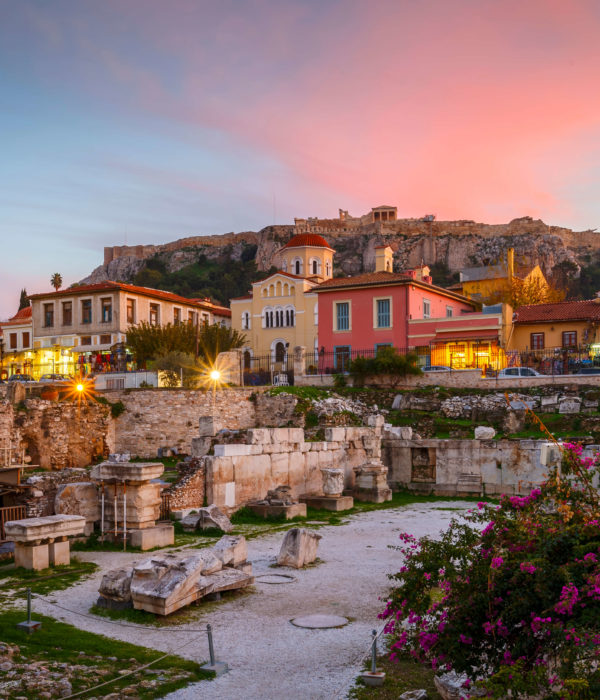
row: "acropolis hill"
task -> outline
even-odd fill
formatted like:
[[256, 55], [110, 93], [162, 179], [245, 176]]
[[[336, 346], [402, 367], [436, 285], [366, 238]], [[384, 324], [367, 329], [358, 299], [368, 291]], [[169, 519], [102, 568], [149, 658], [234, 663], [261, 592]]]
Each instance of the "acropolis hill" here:
[[267, 270], [278, 263], [276, 251], [295, 234], [307, 232], [321, 233], [335, 249], [335, 274], [355, 274], [374, 268], [374, 246], [387, 243], [394, 251], [394, 266], [398, 269], [417, 266], [422, 262], [430, 265], [437, 263], [445, 265], [452, 273], [466, 267], [497, 262], [503, 258], [507, 249], [513, 246], [517, 262], [531, 264], [539, 263], [546, 275], [550, 275], [557, 265], [571, 263], [578, 267], [591, 262], [600, 252], [600, 234], [594, 230], [580, 231], [549, 225], [529, 217], [522, 217], [505, 224], [486, 224], [470, 220], [438, 221], [432, 216], [399, 220], [395, 206], [380, 206], [357, 218], [340, 209], [337, 219], [296, 218], [294, 224], [267, 226], [259, 231], [188, 237], [160, 245], [115, 246], [104, 248], [104, 264], [94, 270], [84, 282], [96, 282], [107, 279], [131, 281], [148, 259], [159, 255], [170, 273], [195, 262], [201, 252], [211, 261], [227, 255], [235, 260], [254, 256], [259, 270]]

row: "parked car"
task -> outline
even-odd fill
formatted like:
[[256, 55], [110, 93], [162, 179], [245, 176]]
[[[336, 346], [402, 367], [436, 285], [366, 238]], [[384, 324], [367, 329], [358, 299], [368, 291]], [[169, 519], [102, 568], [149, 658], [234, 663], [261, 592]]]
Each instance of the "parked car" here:
[[600, 375], [600, 367], [583, 367], [578, 370], [575, 374], [580, 375]]
[[441, 366], [438, 365], [434, 366], [427, 366], [423, 367], [423, 371], [426, 372], [445, 372], [452, 371], [452, 368], [447, 366]]
[[49, 374], [45, 374], [40, 377], [39, 382], [42, 383], [48, 383], [63, 382], [70, 381], [70, 377], [62, 374], [51, 373]]
[[29, 375], [25, 374], [12, 374], [8, 379], [9, 382], [21, 381], [22, 382], [36, 382], [36, 380]]
[[529, 367], [509, 367], [504, 369], [503, 369], [498, 372], [498, 378], [523, 377], [546, 376]]

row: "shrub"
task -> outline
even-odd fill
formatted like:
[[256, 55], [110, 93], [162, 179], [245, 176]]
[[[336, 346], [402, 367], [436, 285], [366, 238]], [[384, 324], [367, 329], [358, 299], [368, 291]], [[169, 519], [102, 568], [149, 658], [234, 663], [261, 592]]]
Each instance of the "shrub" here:
[[418, 357], [416, 353], [399, 354], [395, 347], [380, 347], [374, 358], [367, 358], [360, 356], [351, 361], [349, 370], [356, 386], [363, 386], [368, 376], [386, 375], [390, 377], [391, 385], [396, 386], [401, 379], [409, 375], [421, 375], [422, 371], [418, 365]]
[[111, 404], [111, 416], [114, 418], [118, 418], [121, 414], [125, 412], [126, 408], [124, 404], [120, 401]]
[[336, 389], [340, 389], [347, 386], [347, 381], [345, 375], [341, 374], [335, 374], [333, 377], [333, 384]]
[[562, 447], [562, 469], [552, 471], [547, 482], [524, 497], [503, 495], [498, 506], [482, 503], [462, 521], [454, 520], [439, 541], [402, 534], [404, 563], [399, 572], [391, 576], [396, 583], [382, 617], [388, 620], [385, 631], [392, 637], [392, 655], [407, 652], [422, 663], [466, 673], [495, 697], [503, 697], [511, 689], [513, 699], [535, 696], [547, 698], [600, 697], [600, 499], [592, 481], [597, 477], [599, 459], [581, 459], [582, 446], [569, 444]]

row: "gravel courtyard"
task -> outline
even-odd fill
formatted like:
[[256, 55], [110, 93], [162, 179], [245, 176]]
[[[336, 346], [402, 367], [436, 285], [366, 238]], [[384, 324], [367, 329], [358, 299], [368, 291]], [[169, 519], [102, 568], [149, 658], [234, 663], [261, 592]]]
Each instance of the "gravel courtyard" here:
[[[361, 668], [363, 659], [368, 650], [371, 630], [382, 626], [377, 617], [389, 586], [387, 575], [400, 567], [399, 553], [387, 547], [398, 543], [398, 532], [407, 531], [417, 536], [438, 534], [459, 511], [473, 505], [458, 501], [418, 504], [387, 510], [380, 510], [351, 516], [346, 525], [320, 528], [319, 556], [323, 563], [305, 570], [271, 568], [283, 538], [282, 532], [248, 541], [248, 559], [252, 562], [255, 576], [285, 573], [295, 577], [291, 583], [275, 585], [264, 583], [258, 577], [252, 593], [210, 605], [209, 612], [176, 632], [111, 623], [101, 618], [84, 617], [49, 604], [55, 602], [78, 613], [87, 613], [96, 599], [101, 572], [62, 593], [52, 594], [35, 600], [34, 609], [90, 631], [161, 650], [175, 652], [190, 659], [205, 660], [208, 656], [206, 636], [194, 631], [209, 623], [213, 626], [217, 660], [228, 662], [229, 672], [212, 681], [201, 682], [170, 694], [172, 700], [207, 698], [223, 700], [260, 700], [280, 697], [313, 700], [344, 698]], [[351, 623], [342, 628], [318, 630], [297, 628], [289, 622], [292, 618], [313, 613], [335, 614], [349, 618]], [[95, 561], [105, 570], [146, 558], [151, 555], [112, 553], [78, 553], [82, 559]]]

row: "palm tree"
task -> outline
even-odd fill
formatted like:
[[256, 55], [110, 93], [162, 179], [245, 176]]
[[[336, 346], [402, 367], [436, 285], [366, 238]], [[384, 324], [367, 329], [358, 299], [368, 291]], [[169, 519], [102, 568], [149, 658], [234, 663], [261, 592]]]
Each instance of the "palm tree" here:
[[60, 273], [54, 273], [51, 278], [50, 282], [53, 287], [54, 287], [57, 292], [62, 285], [63, 281], [62, 277]]

